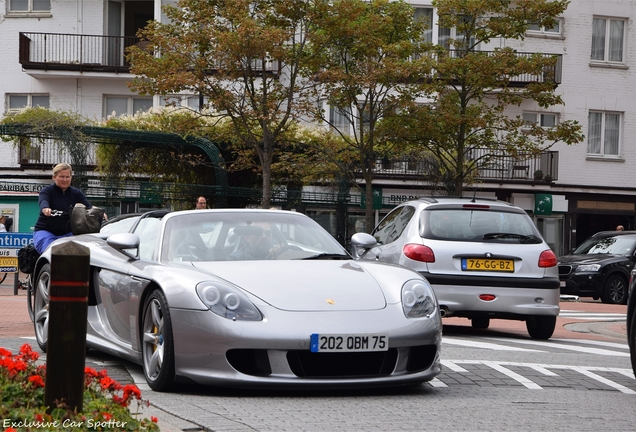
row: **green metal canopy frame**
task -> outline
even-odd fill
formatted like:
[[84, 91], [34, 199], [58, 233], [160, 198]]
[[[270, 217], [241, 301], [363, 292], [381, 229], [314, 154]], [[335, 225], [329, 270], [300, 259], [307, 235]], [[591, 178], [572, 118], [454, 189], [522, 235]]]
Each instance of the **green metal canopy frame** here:
[[[118, 129], [90, 126], [79, 126], [77, 130], [95, 143], [135, 147], [161, 148], [180, 147], [195, 147], [201, 149], [209, 158], [214, 168], [217, 188], [228, 188], [227, 172], [224, 161], [218, 148], [209, 140], [199, 137], [190, 137], [184, 138], [176, 134], [156, 131], [145, 131]], [[27, 125], [21, 124], [0, 125], [0, 135], [13, 136], [19, 136], [54, 139], [59, 138], [60, 131], [53, 131], [49, 132], [35, 131]], [[223, 195], [220, 199], [225, 200]]]

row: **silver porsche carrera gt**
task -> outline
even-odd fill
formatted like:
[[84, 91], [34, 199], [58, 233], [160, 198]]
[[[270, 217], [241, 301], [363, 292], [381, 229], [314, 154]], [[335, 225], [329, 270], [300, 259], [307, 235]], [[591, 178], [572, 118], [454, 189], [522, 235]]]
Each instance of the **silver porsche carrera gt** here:
[[[440, 373], [441, 319], [436, 298], [429, 283], [420, 274], [404, 267], [377, 262], [356, 260], [322, 227], [304, 214], [273, 210], [216, 209], [173, 212], [156, 211], [119, 218], [103, 226], [100, 233], [65, 238], [54, 243], [73, 241], [89, 248], [91, 268], [88, 311], [87, 346], [141, 364], [150, 388], [168, 392], [178, 381], [228, 387], [276, 387], [293, 386], [340, 387], [391, 386], [429, 381]], [[35, 272], [35, 335], [40, 348], [45, 350], [48, 336], [48, 311], [51, 247], [38, 260]]]

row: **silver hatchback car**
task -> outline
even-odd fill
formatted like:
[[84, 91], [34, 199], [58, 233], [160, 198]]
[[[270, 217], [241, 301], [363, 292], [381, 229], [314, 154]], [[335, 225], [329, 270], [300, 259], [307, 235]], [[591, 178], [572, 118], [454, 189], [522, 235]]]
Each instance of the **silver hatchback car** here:
[[357, 258], [400, 264], [416, 270], [428, 279], [437, 297], [443, 316], [467, 317], [475, 328], [488, 328], [491, 318], [519, 320], [525, 321], [529, 335], [536, 339], [549, 339], [553, 334], [559, 312], [560, 289], [556, 256], [546, 243], [525, 211], [506, 202], [479, 198], [434, 197], [405, 202], [397, 206], [380, 222], [371, 234], [355, 233], [352, 238], [353, 252]]

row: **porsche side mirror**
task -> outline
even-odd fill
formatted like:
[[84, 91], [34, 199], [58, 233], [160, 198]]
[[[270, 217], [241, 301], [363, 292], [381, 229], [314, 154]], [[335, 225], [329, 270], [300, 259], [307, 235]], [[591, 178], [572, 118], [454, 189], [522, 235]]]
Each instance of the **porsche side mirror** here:
[[138, 254], [140, 239], [138, 235], [131, 233], [118, 233], [110, 236], [106, 240], [108, 245], [126, 255], [132, 258], [138, 259], [140, 254]]
[[352, 251], [353, 257], [358, 260], [366, 251], [374, 247], [378, 244], [375, 238], [371, 235], [367, 233], [356, 233], [351, 237]]

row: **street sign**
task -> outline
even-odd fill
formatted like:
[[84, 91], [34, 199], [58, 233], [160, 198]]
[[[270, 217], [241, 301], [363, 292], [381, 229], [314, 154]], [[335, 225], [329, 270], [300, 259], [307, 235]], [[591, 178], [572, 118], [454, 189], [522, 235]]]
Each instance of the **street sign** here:
[[11, 233], [7, 232], [0, 234], [0, 273], [14, 273], [18, 272], [18, 262], [17, 253], [19, 249], [28, 245], [29, 243], [33, 243], [33, 233]]

